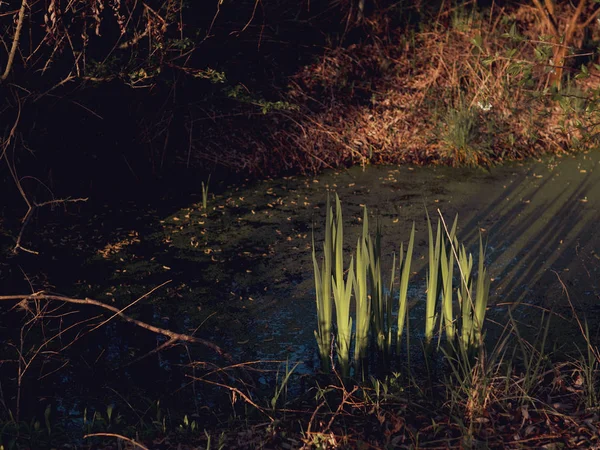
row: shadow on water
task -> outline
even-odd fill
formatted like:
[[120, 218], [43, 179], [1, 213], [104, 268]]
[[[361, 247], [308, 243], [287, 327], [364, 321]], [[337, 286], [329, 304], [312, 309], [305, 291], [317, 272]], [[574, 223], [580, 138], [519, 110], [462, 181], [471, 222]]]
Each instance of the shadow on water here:
[[[311, 247], [312, 229], [319, 249], [323, 240], [324, 208], [327, 191], [338, 191], [344, 206], [346, 265], [361, 228], [362, 205], [367, 205], [374, 219], [379, 216], [383, 234], [384, 274], [388, 274], [391, 256], [408, 237], [413, 220], [417, 230], [410, 294], [415, 307], [411, 316], [411, 327], [418, 338], [424, 294], [427, 249], [425, 208], [437, 214], [438, 207], [446, 219], [459, 215], [459, 237], [475, 251], [480, 230], [488, 244], [486, 258], [493, 280], [490, 313], [496, 322], [505, 323], [508, 307], [513, 309], [518, 320], [535, 332], [539, 326], [540, 308], [549, 308], [566, 316], [569, 309], [557, 273], [581, 310], [598, 320], [598, 270], [600, 266], [600, 236], [596, 232], [600, 207], [598, 153], [495, 167], [489, 172], [471, 169], [391, 167], [371, 167], [326, 173], [317, 178], [291, 177], [247, 184], [217, 185], [211, 192], [208, 211], [204, 211], [199, 193], [169, 195], [145, 201], [84, 205], [66, 214], [40, 217], [30, 239], [42, 255], [13, 258], [2, 266], [5, 285], [17, 292], [40, 289], [73, 296], [94, 298], [119, 307], [127, 306], [161, 283], [171, 282], [127, 310], [133, 317], [161, 327], [215, 341], [241, 361], [299, 361], [298, 374], [312, 373], [318, 363], [313, 333], [316, 323]], [[65, 385], [71, 389], [69, 408], [81, 409], [93, 402], [120, 401], [136, 393], [136, 411], [148, 409], [158, 398], [192, 410], [211, 404], [206, 386], [189, 395], [198, 360], [208, 365], [225, 363], [203, 348], [179, 345], [162, 352], [153, 352], [166, 341], [151, 333], [122, 322], [113, 322], [71, 345], [66, 366], [55, 374], [56, 391], [51, 395], [65, 399]], [[573, 325], [556, 321], [555, 337], [576, 335]], [[258, 384], [272, 391], [275, 373], [258, 376]], [[79, 308], [77, 319], [96, 316], [100, 311]], [[283, 365], [264, 363], [260, 368], [275, 370]]]
[[[597, 154], [564, 160], [555, 167], [538, 164], [526, 174], [517, 177], [503, 193], [493, 198], [489, 205], [473, 218], [467, 227], [469, 239], [473, 240], [479, 223], [487, 221], [489, 228], [487, 240], [489, 246], [487, 259], [494, 279], [495, 304], [518, 309], [517, 317], [537, 331], [541, 311], [551, 311], [571, 317], [570, 307], [563, 291], [563, 283], [567, 287], [569, 295], [579, 305], [578, 314], [584, 313], [592, 320], [598, 320], [596, 304], [599, 297], [597, 286], [598, 259], [595, 253], [599, 243], [596, 231], [599, 218], [597, 192], [600, 178], [595, 170], [597, 166]], [[559, 320], [557, 328], [553, 328], [555, 338], [565, 337], [566, 327], [561, 326]], [[571, 328], [571, 333], [580, 334]]]

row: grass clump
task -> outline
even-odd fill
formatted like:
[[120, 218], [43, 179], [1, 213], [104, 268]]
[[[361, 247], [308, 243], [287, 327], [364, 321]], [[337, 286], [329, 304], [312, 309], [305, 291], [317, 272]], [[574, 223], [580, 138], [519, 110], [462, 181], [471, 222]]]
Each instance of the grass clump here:
[[[400, 354], [402, 338], [408, 316], [408, 289], [414, 242], [415, 228], [413, 223], [406, 254], [402, 243], [398, 259], [394, 254], [388, 290], [384, 290], [381, 257], [381, 229], [378, 225], [374, 239], [369, 232], [368, 210], [364, 208], [362, 233], [357, 242], [356, 259], [352, 258], [345, 277], [341, 202], [336, 194], [336, 207], [335, 220], [331, 207], [327, 203], [324, 257], [321, 271], [313, 245], [313, 261], [315, 276], [318, 328], [315, 332], [323, 372], [331, 371], [330, 360], [337, 359], [342, 378], [347, 379], [351, 373], [351, 341], [354, 336], [354, 375], [368, 373], [369, 363], [367, 356], [370, 344], [374, 350], [370, 362], [380, 361], [378, 366], [390, 370], [393, 353], [393, 336], [396, 341], [396, 355]], [[431, 222], [428, 216], [429, 258], [425, 298], [424, 329], [424, 344], [431, 351], [438, 322], [440, 327], [439, 339], [445, 333], [449, 347], [457, 345], [462, 353], [469, 354], [483, 345], [483, 327], [490, 285], [484, 261], [485, 257], [483, 242], [480, 237], [478, 270], [476, 285], [471, 277], [473, 258], [458, 242], [456, 235], [458, 216], [449, 231], [440, 212], [435, 239]], [[331, 298], [331, 293], [322, 281], [330, 277], [336, 313], [335, 332], [336, 342], [334, 355], [330, 355], [329, 345], [333, 328], [329, 303], [325, 306], [324, 299]], [[394, 303], [396, 271], [398, 263], [400, 276], [397, 307]], [[455, 292], [452, 280], [455, 276], [455, 258], [459, 272], [460, 286]], [[460, 323], [453, 318], [457, 310], [461, 310]], [[332, 270], [329, 262], [335, 261]]]
[[455, 108], [449, 108], [445, 116], [440, 138], [443, 146], [440, 150], [440, 157], [458, 166], [476, 166], [489, 164], [491, 154], [485, 142], [485, 136], [479, 131], [484, 124], [479, 112], [475, 109], [462, 106]]

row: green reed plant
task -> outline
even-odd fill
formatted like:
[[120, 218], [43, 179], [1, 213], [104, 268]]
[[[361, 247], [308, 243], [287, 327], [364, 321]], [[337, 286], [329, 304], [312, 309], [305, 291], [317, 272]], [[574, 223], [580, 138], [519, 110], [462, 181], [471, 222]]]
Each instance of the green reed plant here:
[[286, 360], [285, 368], [285, 372], [280, 383], [279, 380], [279, 371], [278, 369], [276, 380], [277, 378], [276, 384], [275, 391], [270, 403], [273, 410], [276, 408], [279, 399], [283, 394], [284, 402], [287, 398], [288, 387], [291, 376], [296, 369], [300, 363], [295, 363], [293, 367], [290, 370], [289, 364], [289, 360]]
[[452, 341], [455, 336], [456, 327], [453, 318], [453, 282], [454, 256], [451, 252], [447, 252], [446, 246], [442, 246], [441, 251], [441, 263], [442, 285], [442, 323], [448, 340]]
[[[393, 257], [391, 272], [388, 289], [384, 293], [383, 284], [381, 254], [381, 228], [378, 223], [374, 240], [369, 233], [368, 211], [365, 206], [363, 217], [363, 230], [357, 244], [355, 272], [356, 325], [355, 359], [357, 369], [364, 366], [363, 361], [369, 342], [369, 330], [373, 331], [376, 345], [386, 365], [391, 355], [393, 330], [393, 304], [396, 267], [396, 256]], [[402, 276], [400, 285], [399, 302], [399, 327], [397, 331], [398, 341], [402, 333], [408, 305], [407, 298], [408, 285], [414, 240], [414, 223], [405, 262], [403, 260], [404, 248], [402, 243], [400, 250], [399, 265]]]
[[458, 264], [460, 279], [460, 286], [457, 291], [458, 301], [461, 312], [461, 325], [460, 344], [463, 349], [470, 345], [473, 326], [472, 312], [471, 287], [472, 284], [471, 275], [473, 264], [473, 259], [472, 254], [468, 253], [463, 245], [460, 245], [459, 252]]
[[333, 287], [334, 299], [336, 307], [336, 319], [337, 333], [336, 348], [338, 360], [342, 377], [348, 378], [350, 369], [350, 351], [352, 328], [353, 321], [350, 312], [350, 308], [352, 293], [352, 286], [354, 282], [353, 258], [352, 257], [346, 283], [342, 278], [333, 280]]
[[368, 290], [368, 282], [369, 258], [366, 239], [365, 238], [368, 234], [368, 218], [367, 207], [364, 208], [363, 229], [363, 234], [359, 238], [357, 242], [354, 285], [354, 289], [356, 305], [355, 342], [355, 355], [356, 369], [361, 370], [364, 374], [364, 361], [366, 357], [368, 348], [371, 319], [371, 303]]
[[352, 318], [350, 315], [350, 309], [352, 293], [352, 287], [354, 283], [354, 271], [353, 267], [354, 263], [352, 257], [346, 282], [344, 279], [343, 248], [343, 221], [342, 210], [339, 197], [336, 193], [336, 211], [335, 220], [332, 227], [332, 236], [334, 259], [333, 293], [336, 312], [336, 326], [337, 336], [336, 345], [337, 355], [341, 373], [343, 377], [348, 377], [350, 365], [350, 348], [352, 329]]
[[375, 335], [376, 344], [380, 352], [384, 353], [388, 350], [386, 346], [387, 340], [387, 331], [386, 312], [387, 308], [386, 301], [386, 297], [383, 291], [383, 281], [381, 271], [381, 233], [379, 224], [377, 224], [377, 231], [374, 239], [367, 233], [367, 247], [369, 258], [369, 278], [370, 292], [373, 314], [373, 328]]
[[[352, 257], [346, 275], [344, 262], [343, 219], [340, 198], [336, 195], [335, 212], [327, 200], [326, 226], [323, 264], [318, 264], [313, 237], [313, 261], [319, 326], [315, 333], [323, 370], [330, 370], [330, 356], [333, 308], [335, 304], [335, 332], [336, 338], [335, 353], [343, 378], [349, 376], [352, 361], [356, 371], [365, 375], [367, 353], [371, 341], [375, 345], [382, 360], [386, 366], [391, 358], [394, 327], [396, 335], [396, 352], [399, 353], [403, 334], [408, 320], [408, 287], [414, 246], [415, 228], [413, 224], [406, 252], [402, 242], [398, 260], [394, 254], [388, 288], [384, 293], [382, 273], [381, 248], [382, 233], [379, 224], [374, 238], [369, 233], [368, 209], [364, 207], [362, 233], [356, 243], [356, 258]], [[429, 241], [429, 262], [425, 311], [425, 345], [431, 344], [436, 323], [445, 331], [451, 348], [457, 341], [461, 350], [466, 353], [483, 339], [482, 330], [489, 292], [489, 282], [485, 265], [485, 254], [481, 236], [478, 274], [475, 285], [472, 277], [473, 257], [456, 238], [458, 215], [449, 231], [440, 212], [435, 239], [430, 219], [427, 214]], [[400, 280], [398, 292], [397, 322], [393, 323], [394, 309], [396, 263], [399, 268]], [[460, 273], [460, 285], [455, 289], [453, 279], [455, 265]], [[351, 315], [353, 294], [355, 299], [355, 318]], [[441, 319], [438, 323], [438, 305], [441, 296]], [[455, 310], [461, 310], [460, 321], [454, 317]], [[350, 348], [354, 343], [354, 361], [351, 360]], [[454, 305], [454, 291], [458, 301], [458, 306]], [[446, 234], [442, 233], [442, 223]]]
[[209, 191], [209, 186], [211, 175], [209, 175], [205, 185], [204, 181], [201, 182], [202, 196], [202, 204], [203, 210], [206, 214], [207, 210], [207, 207]]
[[312, 256], [314, 271], [318, 324], [318, 329], [314, 331], [315, 337], [318, 344], [321, 367], [324, 372], [329, 372], [330, 368], [330, 355], [333, 307], [331, 294], [332, 284], [333, 236], [332, 238], [333, 226], [333, 214], [328, 195], [326, 206], [326, 221], [325, 238], [323, 250], [323, 261], [321, 269], [317, 260], [313, 232], [312, 249]]
[[[469, 107], [463, 103], [463, 99], [459, 97], [457, 108], [449, 108], [444, 117], [444, 127], [441, 133], [440, 139], [444, 144], [445, 148], [442, 152], [445, 157], [452, 161], [453, 165], [458, 165], [477, 166], [482, 164], [487, 164], [492, 153], [490, 147], [490, 140], [489, 135], [494, 124], [480, 114], [477, 109]], [[482, 104], [481, 109], [486, 110], [487, 106]], [[487, 125], [488, 131], [485, 131]]]
[[471, 348], [482, 344], [483, 338], [483, 327], [489, 296], [490, 282], [485, 265], [485, 253], [481, 235], [480, 234], [479, 245], [479, 257], [477, 278], [475, 288], [475, 295], [473, 296], [471, 273], [473, 263], [473, 259], [470, 253], [467, 257], [464, 247], [461, 248], [459, 258], [459, 264], [461, 279], [461, 287], [459, 290], [459, 303], [462, 309], [461, 338], [461, 345]]
[[[453, 316], [453, 277], [455, 256], [453, 251], [453, 247], [457, 241], [455, 236], [458, 218], [456, 214], [452, 229], [449, 233], [445, 228], [446, 236], [442, 238], [440, 261], [440, 266], [442, 282], [442, 321], [448, 341], [453, 341], [456, 334], [456, 325]], [[442, 216], [442, 221], [445, 226]]]
[[392, 314], [393, 306], [394, 288], [396, 268], [396, 256], [394, 253], [393, 257], [392, 266], [389, 283], [389, 286], [387, 290], [384, 294], [385, 318], [384, 322], [385, 326], [384, 334], [385, 338], [384, 345], [384, 357], [387, 364], [391, 352], [392, 338], [392, 329], [393, 325], [392, 321], [393, 317]]
[[413, 221], [413, 224], [405, 258], [404, 255], [404, 244], [401, 243], [399, 258], [400, 283], [399, 288], [397, 330], [397, 353], [399, 353], [405, 322], [407, 320], [408, 306], [408, 288], [414, 243], [415, 225]]
[[490, 279], [487, 274], [487, 269], [485, 266], [485, 253], [481, 233], [479, 239], [479, 251], [478, 272], [475, 301], [473, 313], [474, 323], [473, 332], [475, 344], [481, 344], [483, 339], [483, 325], [487, 308], [490, 286]]
[[428, 214], [427, 214], [429, 245], [429, 266], [426, 278], [427, 289], [425, 315], [425, 341], [426, 345], [430, 345], [433, 338], [435, 325], [437, 321], [436, 309], [440, 290], [440, 270], [441, 248], [441, 231], [440, 220], [438, 219], [436, 236], [434, 241], [431, 222]]

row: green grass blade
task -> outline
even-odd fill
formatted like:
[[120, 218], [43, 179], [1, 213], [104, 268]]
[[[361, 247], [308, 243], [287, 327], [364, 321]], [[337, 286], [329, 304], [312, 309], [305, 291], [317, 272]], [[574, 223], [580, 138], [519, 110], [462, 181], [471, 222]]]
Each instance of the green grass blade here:
[[400, 346], [408, 311], [408, 302], [407, 300], [408, 288], [414, 243], [415, 229], [415, 223], [413, 222], [411, 233], [404, 261], [403, 262], [403, 245], [401, 245], [400, 256], [400, 264], [401, 276], [399, 290], [399, 305], [397, 331], [397, 353], [400, 353]]
[[427, 277], [426, 317], [425, 318], [425, 341], [428, 346], [432, 342], [436, 321], [436, 310], [439, 293], [439, 283], [440, 285], [439, 275], [441, 248], [441, 231], [440, 222], [438, 219], [436, 237], [434, 242], [431, 222], [427, 214], [429, 241], [429, 267]]
[[350, 307], [352, 292], [352, 287], [354, 283], [354, 262], [352, 257], [346, 283], [342, 278], [334, 280], [334, 298], [336, 306], [337, 342], [336, 343], [337, 355], [342, 377], [346, 378], [349, 376], [350, 360], [350, 350], [352, 327], [352, 318], [350, 315]]
[[442, 285], [442, 314], [445, 331], [448, 341], [453, 342], [455, 335], [455, 326], [453, 318], [453, 281], [454, 259], [451, 249], [446, 250], [446, 245], [442, 245], [441, 250], [441, 263]]
[[325, 239], [323, 251], [324, 254], [322, 270], [320, 270], [316, 254], [316, 248], [314, 240], [314, 231], [312, 242], [312, 256], [314, 272], [318, 323], [318, 328], [314, 333], [317, 341], [321, 363], [321, 367], [324, 372], [330, 372], [330, 358], [329, 358], [331, 343], [332, 317], [333, 307], [331, 293], [331, 283], [333, 248], [332, 236], [333, 216], [328, 195], [326, 207], [326, 222]]
[[370, 295], [372, 304], [373, 320], [373, 330], [375, 334], [375, 338], [379, 351], [383, 352], [385, 349], [385, 313], [382, 282], [380, 260], [380, 255], [378, 251], [377, 238], [373, 239], [370, 235], [367, 238], [367, 246], [369, 254], [369, 277]]
[[448, 231], [446, 223], [440, 210], [438, 208], [438, 212], [446, 233], [445, 237], [442, 239], [441, 252], [441, 263], [440, 267], [442, 282], [442, 321], [448, 341], [453, 342], [456, 328], [453, 316], [453, 280], [455, 253], [454, 244], [456, 240], [456, 232], [458, 220], [458, 214], [456, 214], [450, 233]]
[[471, 278], [471, 274], [473, 263], [473, 259], [471, 254], [467, 254], [465, 247], [461, 244], [459, 251], [459, 263], [460, 285], [458, 292], [458, 301], [461, 311], [461, 329], [460, 342], [461, 350], [465, 351], [470, 344], [472, 337], [473, 326], [472, 313], [471, 288], [472, 284]]
[[338, 195], [336, 193], [336, 211], [335, 220], [332, 226], [332, 237], [335, 266], [332, 278], [334, 299], [336, 312], [337, 340], [336, 345], [338, 361], [340, 365], [340, 369], [343, 377], [348, 377], [350, 364], [350, 347], [352, 327], [352, 319], [350, 316], [350, 308], [352, 293], [352, 289], [354, 282], [354, 262], [352, 258], [346, 282], [344, 282], [343, 250], [343, 220], [341, 203]]
[[481, 235], [480, 233], [479, 242], [480, 251], [479, 253], [478, 274], [476, 290], [476, 295], [474, 309], [474, 344], [482, 344], [482, 333], [488, 301], [490, 285], [490, 280], [487, 274], [487, 270], [484, 264], [485, 262], [485, 253]]
[[355, 346], [355, 363], [356, 370], [364, 373], [364, 360], [367, 354], [369, 333], [371, 320], [371, 304], [368, 295], [368, 257], [366, 243], [363, 235], [358, 240], [357, 244], [354, 285], [354, 289], [356, 305]]
[[389, 288], [385, 296], [386, 318], [386, 356], [390, 357], [388, 356], [391, 350], [392, 338], [392, 305], [394, 293], [395, 274], [396, 266], [396, 257], [394, 253], [393, 258], [392, 267], [390, 277]]

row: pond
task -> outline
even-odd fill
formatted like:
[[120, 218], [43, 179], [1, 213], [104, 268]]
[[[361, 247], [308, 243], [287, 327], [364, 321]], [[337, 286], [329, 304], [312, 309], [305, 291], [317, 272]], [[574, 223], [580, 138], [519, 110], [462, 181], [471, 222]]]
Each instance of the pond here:
[[[319, 253], [322, 247], [327, 192], [336, 192], [343, 203], [347, 265], [361, 229], [362, 207], [368, 205], [372, 226], [377, 219], [382, 226], [384, 274], [389, 273], [393, 254], [408, 240], [413, 221], [417, 225], [410, 293], [412, 328], [419, 337], [424, 299], [427, 249], [426, 210], [434, 220], [440, 212], [448, 222], [458, 213], [458, 237], [475, 252], [480, 233], [487, 245], [486, 259], [491, 279], [489, 335], [498, 333], [511, 310], [526, 336], [539, 331], [541, 312], [551, 310], [556, 317], [550, 330], [550, 341], [563, 345], [580, 337], [563, 286], [578, 311], [586, 313], [595, 335], [600, 316], [600, 235], [598, 231], [600, 200], [599, 152], [558, 156], [484, 169], [437, 167], [396, 167], [370, 166], [327, 172], [315, 177], [295, 176], [263, 181], [218, 180], [216, 176], [211, 179], [206, 211], [202, 205], [200, 176], [194, 193], [172, 193], [143, 200], [102, 203], [92, 200], [84, 204], [68, 205], [65, 210], [42, 213], [27, 231], [25, 246], [39, 250], [39, 256], [25, 254], [6, 260], [2, 276], [13, 293], [42, 289], [74, 297], [89, 297], [124, 309], [132, 317], [157, 326], [212, 341], [231, 354], [234, 361], [264, 363], [254, 366], [265, 369], [267, 361], [298, 363], [297, 374], [313, 374], [319, 367], [313, 330], [317, 328], [312, 259], [312, 233]], [[167, 339], [113, 318], [97, 330], [82, 321], [83, 337], [74, 339], [60, 361], [39, 363], [35, 377], [53, 381], [56, 391], [38, 387], [31, 391], [30, 408], [35, 411], [43, 405], [34, 399], [41, 397], [64, 405], [63, 410], [84, 410], [138, 395], [150, 404], [164, 397], [189, 399], [190, 374], [177, 374], [179, 367], [194, 367], [193, 361], [228, 365], [203, 346], [180, 346], [158, 353], [152, 352]], [[100, 311], [91, 306], [77, 306], [78, 320], [95, 320]], [[257, 380], [270, 389], [274, 374], [267, 372]], [[211, 400], [194, 391], [196, 402], [211, 406]]]

